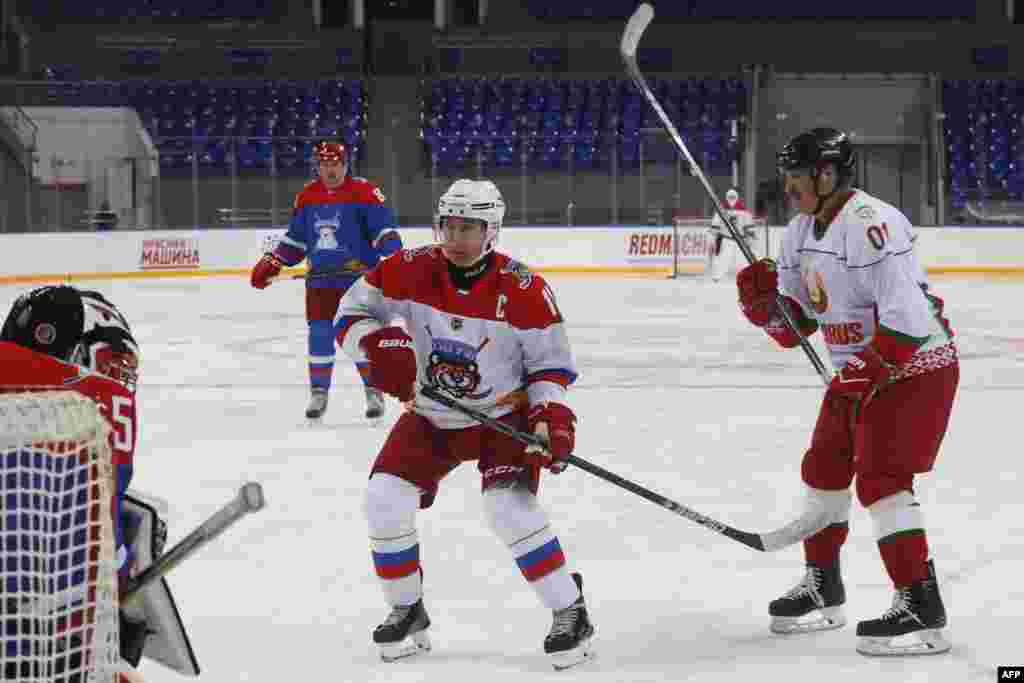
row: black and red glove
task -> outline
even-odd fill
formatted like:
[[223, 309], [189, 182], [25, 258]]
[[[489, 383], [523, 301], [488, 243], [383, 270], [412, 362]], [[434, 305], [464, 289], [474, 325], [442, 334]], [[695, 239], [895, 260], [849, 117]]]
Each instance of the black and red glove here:
[[534, 405], [530, 410], [528, 417], [528, 429], [547, 444], [547, 448], [531, 445], [525, 449], [525, 457], [528, 463], [542, 466], [557, 474], [565, 470], [568, 464], [567, 459], [573, 452], [575, 441], [575, 429], [576, 417], [568, 407], [559, 403], [547, 403]]
[[765, 327], [777, 311], [778, 283], [778, 275], [776, 263], [770, 259], [761, 259], [741, 269], [737, 274], [737, 284], [741, 309], [750, 322], [756, 326]]
[[257, 263], [252, 270], [251, 275], [251, 284], [254, 288], [263, 289], [267, 287], [271, 282], [280, 272], [284, 264], [278, 257], [271, 253], [266, 253]]
[[850, 358], [845, 365], [831, 380], [828, 391], [834, 395], [840, 395], [853, 400], [862, 400], [862, 407], [868, 403], [877, 393], [883, 387], [890, 382], [894, 366], [884, 360], [877, 350], [873, 346], [869, 346]]
[[370, 364], [369, 384], [403, 402], [413, 400], [415, 393], [415, 385], [417, 377], [417, 366], [413, 340], [402, 328], [395, 326], [383, 328], [365, 336], [358, 343], [365, 353]]

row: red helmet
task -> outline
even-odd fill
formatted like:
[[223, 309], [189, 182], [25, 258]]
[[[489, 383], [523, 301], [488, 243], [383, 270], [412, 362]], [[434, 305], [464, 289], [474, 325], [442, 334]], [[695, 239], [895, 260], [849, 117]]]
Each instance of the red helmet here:
[[343, 144], [334, 142], [322, 141], [316, 145], [315, 151], [318, 162], [333, 161], [337, 161], [344, 165], [347, 161], [347, 150]]

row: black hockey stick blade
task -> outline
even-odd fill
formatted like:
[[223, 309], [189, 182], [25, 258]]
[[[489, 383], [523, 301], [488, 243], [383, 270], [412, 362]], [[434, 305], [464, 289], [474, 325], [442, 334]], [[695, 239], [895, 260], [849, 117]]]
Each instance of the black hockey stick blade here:
[[197, 551], [201, 547], [218, 536], [246, 515], [263, 509], [266, 503], [260, 483], [250, 482], [242, 486], [234, 498], [190, 533], [172, 548], [158, 558], [134, 579], [121, 598], [122, 604], [130, 601], [149, 585], [168, 573]]
[[[567, 460], [570, 464], [593, 475], [639, 496], [710, 530], [723, 535], [758, 551], [764, 551], [777, 548], [767, 548], [761, 535], [740, 530], [715, 520], [575, 455], [571, 455]], [[546, 443], [537, 436], [517, 430], [508, 424], [462, 404], [445, 395], [434, 387], [426, 386], [420, 390], [424, 396], [528, 445], [537, 445], [546, 448]]]

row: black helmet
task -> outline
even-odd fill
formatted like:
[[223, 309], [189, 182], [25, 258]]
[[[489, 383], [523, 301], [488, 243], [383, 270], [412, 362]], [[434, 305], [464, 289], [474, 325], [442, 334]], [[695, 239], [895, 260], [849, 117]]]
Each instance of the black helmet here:
[[843, 184], [852, 179], [856, 161], [853, 146], [846, 133], [830, 127], [818, 127], [796, 136], [787, 143], [777, 155], [777, 165], [780, 172], [802, 168], [810, 169], [812, 175], [817, 175], [823, 164], [832, 163], [836, 165], [839, 184]]
[[105, 374], [134, 387], [138, 357], [138, 348], [126, 320], [113, 304], [97, 292], [61, 285], [37, 288], [19, 297], [13, 305], [0, 332], [0, 340], [11, 342], [64, 361], [85, 366], [91, 370]]
[[45, 286], [22, 295], [14, 303], [0, 332], [0, 340], [7, 341], [66, 361], [70, 360], [72, 352], [82, 339], [85, 316], [80, 294], [77, 289], [67, 286]]

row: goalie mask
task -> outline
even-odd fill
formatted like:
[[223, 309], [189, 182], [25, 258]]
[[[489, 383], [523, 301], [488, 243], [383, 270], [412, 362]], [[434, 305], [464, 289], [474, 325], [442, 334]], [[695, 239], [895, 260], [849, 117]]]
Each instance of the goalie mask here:
[[32, 291], [19, 297], [15, 302], [0, 332], [0, 340], [8, 341], [69, 363], [74, 363], [118, 381], [134, 391], [138, 373], [138, 349], [127, 322], [115, 306], [97, 292], [82, 290], [69, 286], [47, 286]]
[[450, 188], [440, 198], [434, 227], [435, 237], [441, 244], [446, 256], [453, 261], [453, 250], [462, 248], [452, 246], [457, 237], [456, 225], [463, 230], [468, 222], [474, 224], [479, 228], [480, 250], [478, 254], [465, 255], [470, 262], [457, 264], [466, 267], [478, 262], [495, 248], [505, 212], [505, 205], [500, 191], [492, 181], [461, 179], [454, 182]]

